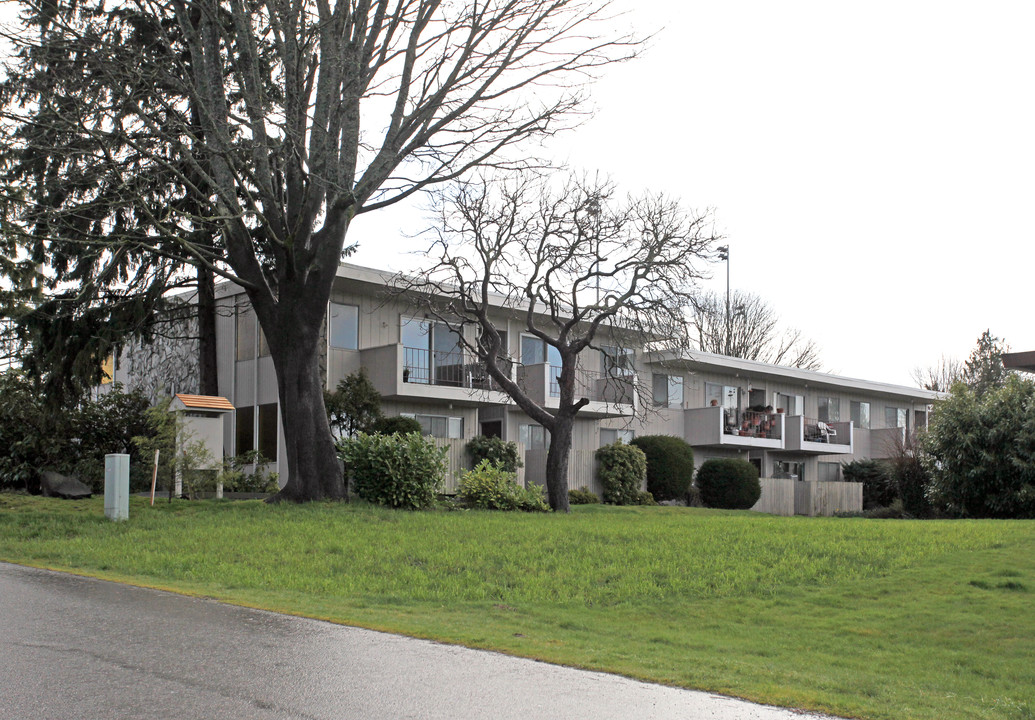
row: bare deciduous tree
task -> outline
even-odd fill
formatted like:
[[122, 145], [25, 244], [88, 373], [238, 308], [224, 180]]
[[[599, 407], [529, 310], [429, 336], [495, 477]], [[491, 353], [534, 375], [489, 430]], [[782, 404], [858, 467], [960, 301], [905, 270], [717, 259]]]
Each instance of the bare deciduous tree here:
[[[40, 3], [22, 0], [36, 27], [14, 38], [20, 59], [3, 94], [7, 121], [16, 127], [20, 167], [7, 173], [6, 213], [38, 252], [32, 261], [55, 263], [86, 248], [95, 249], [93, 265], [68, 280], [89, 288], [100, 278], [112, 283], [155, 256], [200, 265], [243, 286], [265, 333], [277, 373], [289, 479], [278, 498], [309, 500], [346, 494], [325, 412], [319, 364], [320, 327], [350, 224], [357, 214], [385, 207], [423, 189], [455, 179], [476, 166], [535, 166], [528, 153], [508, 152], [513, 145], [569, 127], [580, 117], [584, 83], [603, 67], [636, 54], [641, 42], [614, 29], [606, 2], [595, 0], [494, 0], [448, 3], [437, 0], [344, 0], [246, 3], [242, 0], [141, 0]], [[191, 231], [198, 226], [216, 229], [216, 243], [193, 242]]]
[[925, 367], [916, 367], [910, 374], [919, 387], [928, 390], [943, 392], [948, 392], [955, 383], [963, 380], [964, 366], [962, 362], [955, 358], [942, 355], [936, 365]]
[[[460, 184], [442, 196], [441, 221], [429, 254], [434, 264], [416, 277], [399, 278], [398, 288], [421, 299], [427, 313], [453, 330], [459, 341], [483, 363], [490, 377], [530, 418], [551, 432], [545, 473], [550, 506], [557, 511], [568, 511], [566, 476], [576, 414], [590, 402], [588, 387], [596, 381], [613, 387], [597, 397], [620, 398], [619, 386], [633, 382], [632, 368], [624, 365], [622, 348], [653, 347], [686, 348], [685, 314], [701, 275], [696, 266], [714, 241], [709, 216], [687, 213], [676, 202], [655, 194], [618, 200], [610, 183], [587, 183], [571, 176], [559, 188], [527, 174], [501, 183], [488, 180]], [[550, 370], [557, 383], [558, 406], [552, 409], [532, 396], [513, 367], [501, 335], [501, 324], [516, 317], [525, 332], [551, 348], [560, 368]], [[605, 370], [592, 380], [592, 362], [606, 352]]]
[[779, 318], [774, 309], [758, 295], [737, 290], [732, 293], [727, 309], [726, 296], [713, 292], [705, 293], [695, 298], [692, 315], [697, 347], [702, 351], [751, 360], [812, 370], [820, 370], [819, 348], [813, 340], [804, 338], [800, 330], [792, 328], [780, 332]]

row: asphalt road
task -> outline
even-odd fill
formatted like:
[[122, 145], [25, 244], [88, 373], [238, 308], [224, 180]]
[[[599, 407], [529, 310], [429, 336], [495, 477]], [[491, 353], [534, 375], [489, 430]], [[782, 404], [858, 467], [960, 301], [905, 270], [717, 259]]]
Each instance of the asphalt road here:
[[486, 652], [254, 610], [130, 586], [0, 563], [0, 718], [14, 720], [160, 718], [351, 719], [377, 720], [457, 718], [592, 720], [627, 719], [800, 720], [802, 714], [716, 696], [643, 683], [616, 676], [572, 669]]

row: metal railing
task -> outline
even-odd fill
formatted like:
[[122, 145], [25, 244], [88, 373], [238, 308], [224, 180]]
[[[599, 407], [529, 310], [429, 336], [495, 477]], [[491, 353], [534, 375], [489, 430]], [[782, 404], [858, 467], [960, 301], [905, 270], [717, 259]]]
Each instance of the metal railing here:
[[[473, 354], [460, 351], [431, 351], [425, 348], [403, 347], [403, 382], [410, 383], [484, 390], [501, 390], [497, 382], [489, 375], [484, 363]], [[509, 370], [511, 361], [507, 359], [500, 359], [505, 365], [505, 369]]]
[[725, 416], [724, 433], [766, 439], [781, 439], [781, 427], [780, 414], [760, 411], [732, 411], [726, 409]]
[[[575, 396], [580, 397], [585, 397], [592, 401], [602, 402], [606, 400], [604, 389], [606, 385], [604, 373], [577, 368], [575, 372]], [[550, 375], [550, 381], [549, 392], [551, 397], [560, 397], [560, 386], [559, 382], [562, 366], [550, 365], [549, 371]], [[622, 378], [610, 378], [607, 382], [618, 382]]]
[[851, 423], [834, 421], [821, 421], [814, 418], [804, 417], [803, 441], [845, 445], [850, 445], [851, 441], [849, 429]]

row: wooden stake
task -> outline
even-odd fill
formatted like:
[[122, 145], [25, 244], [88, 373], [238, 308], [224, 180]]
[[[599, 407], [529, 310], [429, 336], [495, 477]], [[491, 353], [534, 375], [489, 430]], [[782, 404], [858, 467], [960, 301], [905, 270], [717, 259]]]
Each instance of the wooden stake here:
[[154, 459], [153, 475], [150, 498], [150, 503], [152, 507], [154, 505], [155, 497], [158, 468], [160, 449], [156, 449]]

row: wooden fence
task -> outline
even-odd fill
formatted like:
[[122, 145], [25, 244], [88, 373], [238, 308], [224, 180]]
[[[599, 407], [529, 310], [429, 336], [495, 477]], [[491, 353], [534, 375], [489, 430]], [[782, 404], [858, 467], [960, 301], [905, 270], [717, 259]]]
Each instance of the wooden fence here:
[[863, 507], [862, 483], [842, 482], [796, 481], [794, 489], [794, 511], [796, 515], [819, 516], [831, 516], [838, 512], [861, 512]]
[[[449, 494], [455, 493], [459, 485], [462, 472], [472, 469], [471, 459], [466, 450], [467, 439], [432, 438], [436, 445], [447, 448], [447, 469], [443, 492]], [[515, 481], [520, 485], [524, 485], [525, 479], [525, 468], [517, 468]], [[518, 458], [524, 454], [524, 446], [518, 442]]]
[[753, 511], [785, 516], [791, 516], [795, 514], [796, 481], [792, 479], [766, 478], [760, 478], [762, 493], [759, 500], [751, 509]]
[[[602, 489], [596, 477], [596, 466], [595, 451], [574, 449], [570, 451], [567, 483], [569, 491], [586, 486], [600, 497]], [[544, 487], [546, 480], [546, 460], [548, 451], [544, 449], [535, 449], [524, 452], [525, 472], [525, 483], [534, 483]]]

